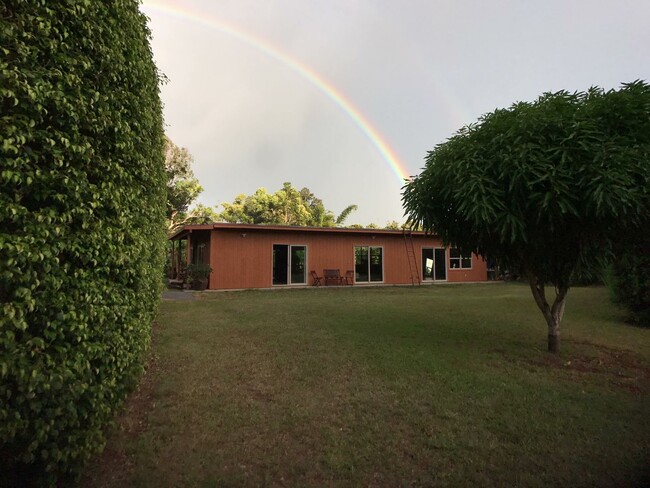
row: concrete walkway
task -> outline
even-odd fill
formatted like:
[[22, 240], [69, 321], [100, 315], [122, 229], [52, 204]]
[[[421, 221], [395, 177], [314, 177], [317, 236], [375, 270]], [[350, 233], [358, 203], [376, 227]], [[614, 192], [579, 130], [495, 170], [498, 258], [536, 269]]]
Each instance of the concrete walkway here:
[[182, 301], [189, 301], [198, 300], [195, 292], [188, 290], [175, 290], [167, 289], [163, 291], [162, 296], [163, 300]]

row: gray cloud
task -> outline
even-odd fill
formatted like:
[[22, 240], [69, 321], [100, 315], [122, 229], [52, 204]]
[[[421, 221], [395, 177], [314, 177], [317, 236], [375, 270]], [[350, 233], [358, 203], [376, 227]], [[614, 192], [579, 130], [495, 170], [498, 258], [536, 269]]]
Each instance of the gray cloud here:
[[[650, 79], [650, 65], [646, 51], [650, 38], [646, 23], [650, 15], [649, 1], [438, 1], [375, 2], [370, 0], [342, 1], [184, 1], [182, 7], [220, 20], [270, 44], [310, 68], [344, 94], [392, 146], [410, 174], [419, 172], [426, 152], [483, 113], [522, 100], [531, 100], [545, 91], [585, 89], [594, 84], [610, 88], [638, 78]], [[229, 35], [154, 8], [165, 0], [145, 0], [143, 9], [151, 19], [154, 57], [171, 82], [162, 89], [168, 133], [177, 144], [188, 148], [195, 158], [195, 171], [206, 191], [200, 201], [209, 205], [231, 200], [239, 193], [249, 193], [262, 186], [274, 191], [285, 181], [308, 187], [336, 212], [351, 202], [360, 206], [350, 221], [362, 223], [402, 220], [400, 182], [372, 142], [361, 131], [352, 118], [313, 85], [285, 65]]]

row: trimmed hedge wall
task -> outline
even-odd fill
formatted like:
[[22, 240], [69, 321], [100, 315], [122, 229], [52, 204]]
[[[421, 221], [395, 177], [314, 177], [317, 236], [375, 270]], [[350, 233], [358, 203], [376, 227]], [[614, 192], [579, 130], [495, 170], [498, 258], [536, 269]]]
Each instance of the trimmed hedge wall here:
[[[142, 371], [143, 354], [149, 343], [150, 326], [159, 300], [163, 260], [165, 195], [162, 116], [158, 73], [153, 62], [146, 19], [135, 0], [5, 0], [0, 6], [0, 325], [0, 472], [6, 482], [54, 483], [58, 477], [77, 473], [84, 461], [103, 447], [102, 431]], [[32, 480], [19, 478], [29, 472]]]

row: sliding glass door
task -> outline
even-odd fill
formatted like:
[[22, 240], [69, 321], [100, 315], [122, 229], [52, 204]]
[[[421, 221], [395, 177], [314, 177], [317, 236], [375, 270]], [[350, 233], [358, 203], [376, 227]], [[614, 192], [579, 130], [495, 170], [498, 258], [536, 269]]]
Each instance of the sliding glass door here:
[[289, 262], [290, 274], [290, 284], [306, 284], [306, 246], [290, 246], [290, 258]]
[[445, 248], [422, 248], [422, 264], [423, 268], [422, 272], [423, 280], [428, 281], [436, 280], [443, 281], [447, 279], [446, 272]]
[[434, 274], [435, 280], [440, 280], [442, 281], [447, 279], [446, 268], [446, 250], [443, 248], [435, 248], [434, 251], [434, 264], [435, 262]]
[[368, 282], [383, 282], [383, 248], [379, 247], [365, 246], [355, 246], [355, 282], [359, 283]]
[[273, 285], [306, 284], [306, 246], [278, 244], [273, 245]]

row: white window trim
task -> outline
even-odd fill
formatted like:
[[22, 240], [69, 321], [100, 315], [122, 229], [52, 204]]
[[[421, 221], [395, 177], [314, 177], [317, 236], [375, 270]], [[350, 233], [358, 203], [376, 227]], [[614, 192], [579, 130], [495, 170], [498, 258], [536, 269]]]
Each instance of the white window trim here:
[[[469, 270], [473, 269], [473, 253], [470, 253], [468, 256], [461, 253], [458, 258], [451, 256], [451, 250], [459, 248], [449, 248], [448, 257], [448, 270], [450, 271], [465, 270]], [[469, 256], [470, 262], [470, 267], [462, 267], [462, 260], [468, 258]], [[453, 259], [459, 261], [460, 266], [455, 268], [451, 266], [451, 260]]]

